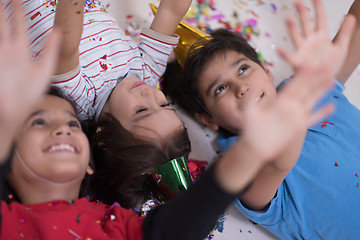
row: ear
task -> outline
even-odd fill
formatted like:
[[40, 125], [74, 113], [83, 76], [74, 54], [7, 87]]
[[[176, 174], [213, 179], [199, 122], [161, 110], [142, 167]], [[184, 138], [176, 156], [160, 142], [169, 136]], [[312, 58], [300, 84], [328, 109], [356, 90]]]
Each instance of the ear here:
[[267, 63], [261, 62], [262, 65], [265, 71], [269, 78], [273, 83], [274, 79], [274, 78], [270, 70], [266, 64]]
[[195, 113], [195, 118], [200, 122], [209, 128], [216, 131], [219, 129], [219, 126], [211, 115], [207, 113]]
[[88, 175], [92, 175], [94, 173], [93, 169], [89, 166], [88, 165], [86, 172]]

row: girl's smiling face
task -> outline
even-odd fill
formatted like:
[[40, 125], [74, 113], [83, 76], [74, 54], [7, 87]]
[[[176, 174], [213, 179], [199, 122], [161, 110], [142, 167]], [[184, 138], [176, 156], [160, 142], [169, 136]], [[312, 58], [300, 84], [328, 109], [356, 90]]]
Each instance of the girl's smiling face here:
[[121, 81], [113, 91], [111, 95], [111, 102], [108, 106], [108, 111], [116, 117], [124, 128], [140, 138], [151, 140], [160, 146], [170, 136], [177, 131], [184, 128], [183, 123], [177, 115], [175, 111], [167, 100], [164, 94], [160, 90], [148, 85], [134, 77], [127, 77]]
[[10, 176], [9, 180], [14, 184], [20, 179], [28, 181], [39, 180], [43, 180], [48, 182], [61, 184], [76, 181], [81, 182], [86, 172], [92, 172], [89, 166], [90, 152], [88, 140], [86, 136], [83, 132], [79, 120], [76, 118], [74, 109], [68, 101], [59, 97], [46, 95], [32, 110], [15, 140], [15, 149], [16, 153], [13, 158]]
[[209, 61], [203, 72], [201, 73], [197, 83], [200, 94], [211, 116], [206, 117], [196, 114], [196, 116], [202, 123], [215, 130], [221, 127], [234, 134], [240, 134], [242, 126], [242, 114], [248, 104], [268, 104], [276, 98], [276, 89], [273, 83], [273, 78], [269, 70], [261, 66], [248, 58], [244, 55], [233, 51], [219, 54]]

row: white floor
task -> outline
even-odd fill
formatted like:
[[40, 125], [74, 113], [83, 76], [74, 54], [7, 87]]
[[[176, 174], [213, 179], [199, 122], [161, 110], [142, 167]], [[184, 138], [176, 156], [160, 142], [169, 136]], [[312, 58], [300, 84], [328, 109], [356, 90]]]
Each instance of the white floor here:
[[[240, 25], [244, 27], [247, 24], [253, 24], [249, 29], [250, 43], [261, 53], [275, 77], [277, 84], [283, 79], [291, 75], [291, 69], [276, 55], [275, 50], [276, 46], [279, 45], [290, 47], [290, 42], [283, 22], [283, 18], [288, 15], [295, 13], [292, 6], [293, 0], [213, 0], [215, 1], [208, 0], [200, 1], [211, 4], [212, 8], [199, 5], [197, 0], [193, 0], [193, 5], [185, 19], [192, 23], [200, 22], [208, 26], [213, 29], [219, 27], [224, 27], [224, 23], [219, 23], [219, 19], [231, 25], [234, 29]], [[116, 17], [120, 25], [134, 37], [138, 34], [142, 26], [149, 26], [153, 16], [148, 4], [150, 2], [158, 5], [159, 0], [133, 0], [129, 1], [109, 0], [105, 0], [109, 3], [108, 11]], [[277, 239], [259, 226], [249, 221], [231, 206], [222, 218], [220, 218], [217, 228], [208, 239], [222, 239], [226, 240], [241, 239]], [[189, 132], [193, 150], [190, 157], [199, 160], [205, 160], [211, 163], [217, 156], [217, 148], [214, 142], [216, 134], [198, 124], [191, 118], [184, 114], [181, 109], [177, 109]], [[328, 24], [331, 36], [335, 35], [342, 19], [352, 2], [351, 0], [323, 0], [329, 17]], [[346, 89], [345, 93], [353, 104], [360, 108], [360, 69], [358, 68], [346, 83]], [[305, 0], [310, 9], [313, 9], [309, 0]], [[199, 6], [203, 6], [203, 10], [199, 12]]]

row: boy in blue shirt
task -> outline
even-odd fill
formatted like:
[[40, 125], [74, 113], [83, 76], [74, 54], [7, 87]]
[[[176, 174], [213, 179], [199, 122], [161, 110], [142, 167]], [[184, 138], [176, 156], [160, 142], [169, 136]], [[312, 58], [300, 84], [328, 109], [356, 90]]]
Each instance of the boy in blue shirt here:
[[[306, 122], [308, 130], [298, 134], [286, 151], [262, 168], [246, 191], [235, 203], [238, 209], [250, 219], [260, 224], [282, 239], [348, 239], [359, 234], [360, 191], [360, 180], [358, 176], [360, 169], [360, 111], [350, 103], [343, 94], [344, 84], [349, 76], [360, 62], [360, 55], [355, 51], [360, 45], [360, 24], [358, 23], [350, 44], [345, 47], [345, 36], [348, 31], [347, 25], [352, 17], [347, 16], [333, 43], [329, 40], [326, 28], [325, 10], [319, 0], [314, 0], [316, 16], [316, 26], [311, 22], [309, 12], [302, 3], [296, 2], [296, 8], [299, 15], [302, 29], [298, 31], [294, 20], [290, 17], [286, 22], [296, 52], [290, 53], [281, 48], [277, 51], [294, 69], [293, 78], [281, 86], [289, 84], [296, 78], [308, 79], [314, 76], [336, 77], [333, 88], [315, 107], [312, 121]], [[219, 145], [225, 151], [241, 138], [249, 121], [256, 123], [259, 119], [249, 118], [249, 103], [266, 108], [279, 102], [274, 100], [282, 96], [273, 85], [273, 77], [269, 70], [259, 59], [254, 49], [243, 39], [229, 32], [221, 30], [213, 33], [211, 38], [198, 42], [189, 55], [184, 67], [184, 78], [179, 81], [175, 92], [172, 96], [176, 102], [207, 127], [220, 132]], [[334, 113], [318, 124], [318, 117], [316, 110], [321, 109], [320, 113], [331, 111], [331, 107], [335, 107]], [[356, 0], [348, 12], [360, 19], [360, 1]], [[299, 115], [300, 106], [294, 106], [287, 114], [293, 117]], [[307, 90], [303, 89], [298, 91], [311, 91], [318, 83], [310, 83]], [[349, 53], [342, 56], [349, 48]], [[265, 144], [259, 141], [258, 146]], [[273, 129], [275, 135], [278, 129]]]

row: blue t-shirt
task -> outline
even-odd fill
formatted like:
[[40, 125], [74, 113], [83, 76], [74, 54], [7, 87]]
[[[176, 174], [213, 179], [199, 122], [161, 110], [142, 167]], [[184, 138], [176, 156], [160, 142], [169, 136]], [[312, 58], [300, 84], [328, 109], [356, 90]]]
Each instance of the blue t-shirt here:
[[[276, 197], [272, 199], [269, 207], [263, 211], [252, 211], [243, 206], [239, 200], [235, 202], [236, 207], [246, 216], [253, 221], [258, 223], [282, 239], [356, 239], [360, 238], [360, 111], [347, 100], [343, 93], [344, 88], [343, 84], [336, 80], [336, 87], [316, 106], [318, 107], [329, 101], [334, 102], [336, 109], [333, 115], [320, 123], [309, 128], [303, 147], [302, 152], [296, 164], [286, 177], [278, 189]], [[220, 145], [224, 150], [234, 143], [236, 137], [232, 136], [219, 138]]]

